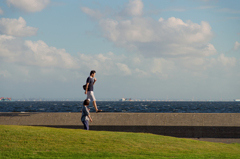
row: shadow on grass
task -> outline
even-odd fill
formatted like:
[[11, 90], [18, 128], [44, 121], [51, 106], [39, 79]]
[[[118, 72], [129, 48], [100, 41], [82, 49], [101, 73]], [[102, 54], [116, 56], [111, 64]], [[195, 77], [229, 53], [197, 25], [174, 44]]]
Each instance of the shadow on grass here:
[[[91, 126], [90, 124], [90, 130], [101, 131], [108, 131], [127, 132], [131, 132], [150, 133], [160, 135], [177, 137], [186, 138], [239, 138], [240, 140], [240, 127], [221, 127], [201, 126]], [[41, 126], [47, 127], [61, 128], [74, 129], [83, 129], [83, 125], [43, 125]], [[39, 126], [41, 125], [31, 125], [34, 126]]]

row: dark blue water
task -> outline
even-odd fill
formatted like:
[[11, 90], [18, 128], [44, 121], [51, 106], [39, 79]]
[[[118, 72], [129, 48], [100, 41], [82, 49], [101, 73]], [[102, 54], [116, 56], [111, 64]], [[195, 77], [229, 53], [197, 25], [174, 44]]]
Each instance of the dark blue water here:
[[[147, 101], [141, 102], [143, 101], [132, 102], [126, 101], [122, 102], [118, 101], [97, 101], [98, 108], [102, 109], [105, 112], [135, 112], [170, 113], [240, 113], [240, 102], [182, 102], [163, 102], [159, 101], [155, 102]], [[26, 102], [18, 101], [16, 102], [0, 102], [0, 112], [79, 112], [82, 107], [82, 101], [63, 101], [65, 102], [59, 101], [30, 101]], [[94, 108], [91, 103], [89, 107], [91, 112], [95, 112]]]

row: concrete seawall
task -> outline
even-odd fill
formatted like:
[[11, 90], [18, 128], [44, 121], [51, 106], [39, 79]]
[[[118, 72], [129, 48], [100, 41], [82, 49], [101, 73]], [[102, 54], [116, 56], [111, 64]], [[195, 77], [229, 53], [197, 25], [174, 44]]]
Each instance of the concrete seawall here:
[[[170, 136], [180, 137], [199, 138], [240, 138], [240, 113], [91, 113], [93, 121], [90, 125], [91, 130], [117, 131], [130, 132], [144, 132]], [[80, 120], [81, 116], [81, 113], [11, 113], [6, 113], [2, 112], [0, 115], [0, 125], [20, 125], [43, 126], [55, 127], [68, 128], [83, 128], [82, 124]]]

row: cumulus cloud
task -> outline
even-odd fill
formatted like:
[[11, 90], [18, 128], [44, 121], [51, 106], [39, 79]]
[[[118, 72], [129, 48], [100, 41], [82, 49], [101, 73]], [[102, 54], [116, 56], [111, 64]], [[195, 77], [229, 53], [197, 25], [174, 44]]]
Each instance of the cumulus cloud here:
[[169, 75], [173, 68], [175, 68], [175, 65], [173, 61], [164, 59], [162, 58], [154, 58], [151, 63], [150, 68], [151, 73], [157, 75], [159, 76], [157, 77], [164, 78], [168, 78]]
[[240, 44], [237, 40], [234, 45], [234, 50], [238, 50], [240, 48]]
[[58, 49], [54, 47], [49, 47], [47, 44], [40, 40], [35, 42], [29, 41], [30, 40], [24, 41], [21, 39], [12, 37], [12, 36], [1, 35], [0, 38], [0, 61], [12, 63], [17, 63], [21, 65], [33, 66], [42, 67], [51, 67], [62, 68], [73, 69], [78, 68], [77, 61], [69, 54], [63, 49]]
[[171, 17], [166, 20], [160, 17], [158, 21], [150, 17], [140, 16], [142, 15], [143, 3], [139, 0], [135, 1], [129, 1], [128, 6], [120, 13], [130, 13], [127, 15], [131, 15], [131, 18], [123, 19], [125, 18], [103, 18], [99, 19], [99, 27], [101, 28], [103, 36], [116, 45], [116, 46], [125, 48], [132, 51], [131, 52], [135, 51], [147, 57], [170, 57], [191, 56], [195, 56], [204, 57], [216, 54], [216, 48], [211, 44], [209, 42], [213, 35], [211, 28], [208, 22], [203, 21], [199, 24], [193, 22], [189, 20], [185, 22], [180, 19], [175, 17]]
[[69, 69], [76, 68], [78, 68], [77, 61], [68, 53], [67, 53], [65, 49], [58, 49], [54, 47], [50, 47], [44, 42], [40, 40], [36, 42], [29, 41], [25, 41], [25, 45], [32, 53], [32, 59], [34, 59], [31, 64], [40, 66], [44, 67], [49, 66], [56, 66], [61, 68], [61, 67]]
[[121, 72], [125, 75], [131, 75], [131, 72], [127, 65], [122, 63], [118, 63], [116, 64]]
[[[111, 52], [103, 54], [89, 55], [79, 53], [79, 56], [73, 56], [67, 53], [65, 49], [59, 49], [48, 45], [43, 41], [39, 40], [39, 41], [22, 40], [22, 39], [11, 36], [4, 35], [0, 35], [0, 63], [11, 63], [15, 65], [27, 66], [28, 67], [45, 68], [49, 69], [53, 68], [56, 69], [77, 70], [81, 69], [90, 71], [88, 70], [96, 69], [106, 75], [114, 75], [118, 74], [123, 75], [131, 75], [131, 71], [129, 67], [126, 63], [127, 58], [123, 55], [116, 55]], [[6, 76], [6, 71], [2, 71], [2, 75]]]
[[102, 19], [99, 23], [104, 35], [108, 40], [112, 41], [115, 45], [139, 52], [145, 56], [157, 57], [164, 56], [208, 56], [217, 53], [213, 45], [208, 43], [211, 38], [213, 34], [211, 30], [211, 26], [206, 22], [202, 22], [201, 24], [197, 24], [190, 21], [184, 22], [180, 19], [173, 17], [166, 20], [160, 18], [158, 22], [150, 18], [134, 17], [130, 20], [119, 21], [111, 19]]
[[223, 54], [222, 54], [218, 57], [217, 61], [218, 61], [224, 65], [225, 66], [235, 66], [237, 60], [235, 59], [237, 58], [231, 57], [227, 57]]
[[[113, 76], [117, 76], [121, 82], [121, 77], [127, 76], [130, 78], [141, 78], [142, 80], [151, 78], [164, 80], [169, 79], [169, 80], [179, 78], [179, 76], [186, 78], [201, 77], [201, 78], [211, 76], [211, 72], [226, 70], [226, 68], [237, 68], [238, 63], [236, 59], [231, 57], [227, 57], [222, 54], [216, 58], [192, 57], [170, 58], [152, 57], [146, 58], [142, 55], [136, 54], [132, 54], [127, 56], [122, 54], [115, 54], [111, 52], [105, 53], [101, 53], [92, 55], [81, 53], [75, 56], [70, 55], [65, 49], [61, 49], [47, 45], [44, 41], [38, 41], [22, 40], [21, 38], [5, 35], [0, 35], [0, 79], [11, 79], [13, 80], [21, 77], [21, 81], [25, 81], [30, 82], [34, 80], [38, 80], [38, 76], [42, 80], [56, 80], [63, 82], [70, 81], [77, 78], [85, 78], [86, 74], [89, 74], [89, 70], [96, 69], [100, 77]], [[210, 70], [210, 74], [206, 71]]]
[[96, 11], [87, 7], [81, 7], [81, 9], [84, 13], [89, 15], [90, 17], [94, 18], [99, 19], [103, 17], [103, 15], [100, 11]]
[[122, 55], [117, 55], [111, 52], [110, 52], [103, 54], [89, 55], [83, 54], [79, 54], [77, 58], [81, 61], [81, 68], [85, 68], [85, 70], [89, 70], [96, 69], [104, 75], [110, 75], [110, 76], [114, 75], [127, 76], [132, 74], [132, 68], [129, 68], [129, 60], [126, 56]]
[[[134, 75], [143, 77], [144, 76], [148, 76], [154, 74], [158, 75], [158, 77], [167, 76], [166, 72], [174, 65], [171, 61], [162, 59], [155, 58], [153, 63], [151, 59], [146, 59], [142, 56], [136, 55], [127, 57], [124, 55], [117, 55], [111, 52], [106, 53], [102, 54], [89, 55], [80, 53], [76, 56], [72, 56], [63, 49], [59, 49], [48, 45], [44, 42], [40, 40], [38, 41], [23, 40], [12, 36], [0, 35], [0, 63], [10, 63], [14, 65], [24, 66], [29, 67], [40, 68], [44, 70], [54, 69], [73, 70], [86, 70], [88, 75], [89, 70], [95, 69], [103, 75], [114, 75], [125, 76]], [[8, 75], [6, 71], [2, 69], [1, 75], [7, 76]], [[46, 71], [42, 72], [46, 74]]]
[[0, 33], [3, 34], [14, 36], [20, 37], [31, 36], [36, 35], [38, 28], [37, 28], [26, 26], [26, 21], [21, 17], [18, 18], [20, 19], [16, 19], [2, 18], [0, 20]]
[[47, 7], [47, 6], [50, 2], [50, 0], [8, 0], [6, 1], [9, 7], [12, 6], [26, 12], [38, 12], [42, 10]]
[[143, 4], [141, 0], [130, 0], [126, 7], [123, 11], [121, 11], [120, 15], [125, 16], [138, 16], [142, 15], [143, 9]]

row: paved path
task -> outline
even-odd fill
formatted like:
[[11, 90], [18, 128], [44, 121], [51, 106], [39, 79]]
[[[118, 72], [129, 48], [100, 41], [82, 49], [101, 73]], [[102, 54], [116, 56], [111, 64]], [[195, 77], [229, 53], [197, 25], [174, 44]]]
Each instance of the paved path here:
[[[195, 140], [216, 142], [231, 143], [235, 142], [240, 143], [240, 113], [91, 113], [93, 121], [90, 125], [90, 130], [107, 131], [138, 132], [158, 134], [161, 135], [195, 139]], [[78, 129], [83, 127], [80, 120], [81, 116], [81, 113], [43, 113], [37, 112], [31, 113], [9, 112], [10, 113], [0, 112], [0, 125], [18, 125], [41, 126], [57, 127], [66, 128], [76, 128]]]

